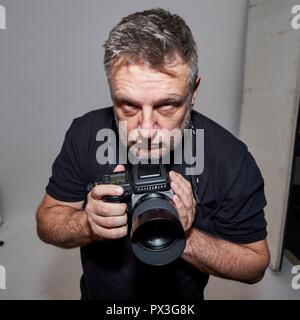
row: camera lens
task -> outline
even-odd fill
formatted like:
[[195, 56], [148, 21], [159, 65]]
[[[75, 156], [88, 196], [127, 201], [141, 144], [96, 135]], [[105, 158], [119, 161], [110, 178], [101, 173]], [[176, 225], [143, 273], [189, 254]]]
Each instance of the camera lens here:
[[139, 241], [141, 245], [148, 249], [153, 250], [162, 250], [167, 248], [173, 244], [174, 240], [174, 230], [172, 230], [172, 226], [168, 220], [160, 219], [155, 219], [157, 220], [152, 220], [142, 226], [139, 231], [140, 231]]
[[170, 198], [160, 193], [149, 193], [142, 197], [138, 204], [134, 208], [132, 217], [131, 240], [132, 249], [136, 257], [145, 263], [152, 265], [164, 265], [170, 263], [178, 258], [182, 253], [185, 247], [185, 234], [179, 219], [177, 211]]

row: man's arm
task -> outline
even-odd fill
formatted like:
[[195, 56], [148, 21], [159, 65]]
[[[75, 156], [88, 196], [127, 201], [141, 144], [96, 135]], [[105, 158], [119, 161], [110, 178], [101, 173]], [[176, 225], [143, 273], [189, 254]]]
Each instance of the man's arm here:
[[269, 263], [269, 251], [265, 240], [247, 244], [237, 244], [211, 236], [200, 230], [192, 227], [195, 214], [195, 201], [190, 183], [186, 179], [176, 172], [170, 172], [171, 186], [175, 193], [173, 200], [177, 209], [181, 222], [187, 236], [186, 248], [181, 257], [199, 270], [219, 277], [240, 281], [250, 284], [255, 283], [261, 280]]
[[[82, 209], [83, 201], [72, 203], [59, 201], [46, 194], [41, 204], [38, 209], [36, 217], [37, 221], [37, 233], [42, 241], [64, 248], [72, 248], [89, 244], [97, 240], [103, 240], [118, 239], [124, 237], [128, 233], [127, 214], [127, 205], [124, 203], [108, 203], [103, 198], [109, 195], [120, 195], [124, 192], [123, 188], [113, 185], [98, 185], [91, 190], [87, 196], [87, 203], [84, 209]], [[115, 170], [122, 170], [123, 166], [118, 166]]]
[[37, 211], [36, 217], [37, 223], [37, 232], [41, 240], [50, 244], [65, 248], [72, 248], [89, 244], [94, 241], [93, 235], [89, 225], [86, 211], [82, 209], [83, 201], [71, 203], [59, 201], [47, 194], [46, 194]]
[[237, 244], [211, 236], [195, 228], [191, 228], [188, 232], [186, 247], [181, 257], [200, 271], [204, 272], [223, 278], [239, 281], [250, 284], [256, 283], [262, 279], [266, 268], [269, 264], [270, 259], [269, 252], [266, 241], [264, 240], [248, 244]]

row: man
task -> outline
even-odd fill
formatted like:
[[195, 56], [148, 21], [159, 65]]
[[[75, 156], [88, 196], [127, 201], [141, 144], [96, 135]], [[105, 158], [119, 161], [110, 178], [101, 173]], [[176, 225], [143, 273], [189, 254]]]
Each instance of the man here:
[[[266, 204], [263, 179], [253, 158], [244, 144], [211, 120], [192, 110], [200, 80], [198, 74], [196, 46], [190, 30], [181, 18], [162, 9], [153, 9], [129, 15], [113, 28], [105, 45], [105, 66], [114, 108], [96, 110], [74, 120], [66, 135], [62, 149], [53, 165], [52, 176], [46, 189], [46, 194], [37, 212], [37, 231], [43, 241], [64, 248], [81, 247], [83, 274], [81, 281], [82, 299], [141, 299], [152, 298], [203, 299], [203, 291], [207, 283], [209, 274], [250, 284], [260, 281], [269, 263], [269, 254], [265, 238], [267, 234], [263, 209]], [[126, 204], [105, 202], [103, 198], [108, 195], [121, 195], [124, 190], [114, 185], [98, 185], [88, 193], [85, 186], [101, 179], [112, 167], [97, 163], [96, 156], [100, 143], [96, 140], [97, 132], [104, 128], [110, 128], [119, 133], [122, 142], [126, 135], [120, 124], [126, 121], [128, 133], [135, 130], [138, 134], [135, 141], [129, 141], [129, 145], [139, 159], [148, 159], [149, 153], [158, 159], [171, 150], [163, 149], [168, 136], [162, 133], [162, 143], [151, 143], [158, 132], [192, 127], [204, 130], [204, 171], [198, 176], [197, 193], [200, 203], [196, 211], [196, 202], [189, 178], [184, 175], [185, 164], [179, 165], [171, 164], [170, 180], [174, 195], [173, 200], [186, 236], [186, 247], [180, 258], [167, 266], [155, 267], [141, 263], [132, 253], [128, 233], [128, 219]], [[112, 169], [118, 171], [125, 169], [121, 164]]]

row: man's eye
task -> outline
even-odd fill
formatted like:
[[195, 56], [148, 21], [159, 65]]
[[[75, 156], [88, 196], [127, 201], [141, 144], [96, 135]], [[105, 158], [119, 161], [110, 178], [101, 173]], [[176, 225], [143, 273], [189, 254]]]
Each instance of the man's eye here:
[[127, 103], [123, 105], [123, 110], [127, 112], [131, 112], [136, 110], [137, 109], [136, 106], [130, 103]]
[[177, 108], [173, 105], [162, 105], [158, 107], [159, 111], [165, 112], [174, 110], [175, 109]]

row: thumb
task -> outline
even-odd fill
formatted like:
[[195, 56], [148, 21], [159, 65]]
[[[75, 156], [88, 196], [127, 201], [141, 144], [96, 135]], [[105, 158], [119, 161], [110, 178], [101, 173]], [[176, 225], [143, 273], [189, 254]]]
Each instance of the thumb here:
[[113, 172], [120, 172], [125, 171], [125, 169], [124, 165], [117, 165]]

